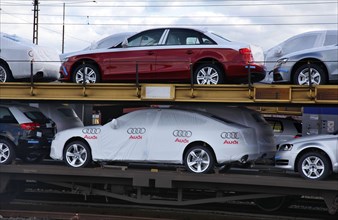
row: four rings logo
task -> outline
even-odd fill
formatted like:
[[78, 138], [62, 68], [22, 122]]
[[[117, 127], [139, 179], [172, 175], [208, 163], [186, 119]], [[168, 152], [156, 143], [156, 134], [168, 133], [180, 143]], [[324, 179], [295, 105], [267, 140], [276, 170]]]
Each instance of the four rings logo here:
[[192, 132], [188, 130], [174, 130], [172, 134], [173, 134], [174, 137], [184, 137], [188, 138], [192, 136]]
[[129, 139], [135, 139], [139, 140], [143, 138], [142, 134], [146, 133], [146, 129], [144, 128], [128, 128], [127, 131], [128, 135], [129, 133], [130, 135]]
[[239, 135], [238, 132], [222, 132], [220, 136], [221, 136], [222, 139], [239, 139]]
[[127, 133], [130, 134], [144, 134], [146, 131], [146, 129], [144, 128], [128, 128]]
[[189, 143], [188, 137], [189, 139], [192, 135], [192, 132], [188, 130], [174, 130], [172, 134], [173, 134], [174, 137], [176, 137], [175, 142], [180, 143]]
[[101, 132], [100, 128], [84, 128], [82, 131], [82, 133], [87, 134], [99, 134]]

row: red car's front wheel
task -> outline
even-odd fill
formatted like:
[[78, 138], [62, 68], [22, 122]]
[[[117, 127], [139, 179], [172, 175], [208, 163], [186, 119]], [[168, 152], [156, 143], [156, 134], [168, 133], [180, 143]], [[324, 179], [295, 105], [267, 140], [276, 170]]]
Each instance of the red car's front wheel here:
[[98, 69], [95, 65], [91, 64], [86, 64], [86, 63], [77, 67], [73, 73], [72, 77], [72, 81], [76, 83], [83, 83], [84, 81], [87, 83], [96, 83], [100, 82], [100, 74]]

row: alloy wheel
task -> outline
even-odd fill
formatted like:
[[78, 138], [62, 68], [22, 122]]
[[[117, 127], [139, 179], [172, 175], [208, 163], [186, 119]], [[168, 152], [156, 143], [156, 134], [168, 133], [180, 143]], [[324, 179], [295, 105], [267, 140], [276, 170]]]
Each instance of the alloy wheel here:
[[215, 68], [208, 66], [201, 68], [198, 72], [196, 76], [197, 85], [198, 84], [209, 84], [207, 85], [213, 84], [215, 85], [219, 83], [219, 73]]
[[5, 69], [1, 66], [0, 67], [0, 82], [6, 82], [7, 80], [7, 74]]
[[67, 148], [65, 155], [66, 162], [71, 166], [74, 167], [79, 167], [83, 166], [86, 162], [88, 158], [88, 153], [86, 148], [80, 144], [76, 143], [74, 143]]
[[303, 174], [308, 178], [313, 179], [317, 179], [321, 177], [325, 171], [325, 165], [322, 159], [316, 156], [310, 156], [306, 158], [303, 161], [301, 166]]
[[310, 72], [311, 80], [311, 84], [315, 85], [319, 85], [320, 84], [322, 79], [321, 80], [321, 75], [319, 71], [317, 69], [313, 68], [308, 68], [310, 69], [304, 69], [299, 73], [298, 78], [298, 84], [301, 85], [309, 85], [310, 80], [309, 79], [309, 70]]
[[85, 66], [85, 67], [79, 69], [76, 73], [75, 79], [76, 83], [83, 83], [85, 76], [85, 82], [88, 83], [96, 83], [97, 81], [97, 74], [94, 69], [93, 69], [90, 67]]
[[197, 148], [195, 149], [194, 149], [188, 153], [186, 161], [188, 168], [192, 171], [196, 173], [202, 173], [209, 169], [211, 163], [211, 159], [209, 154], [204, 150], [202, 149]]
[[8, 146], [4, 143], [0, 143], [0, 164], [4, 164], [10, 157], [11, 153], [9, 146]]

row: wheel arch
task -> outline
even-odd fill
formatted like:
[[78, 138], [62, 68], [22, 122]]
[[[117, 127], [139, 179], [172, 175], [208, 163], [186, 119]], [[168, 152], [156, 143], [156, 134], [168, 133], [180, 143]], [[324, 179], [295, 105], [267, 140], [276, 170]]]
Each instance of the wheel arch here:
[[210, 150], [215, 161], [215, 164], [217, 164], [217, 158], [215, 153], [212, 147], [207, 143], [203, 141], [194, 141], [190, 143], [185, 147], [185, 148], [183, 152], [182, 159], [183, 163], [184, 161], [184, 156], [186, 155], [187, 151], [193, 147], [197, 146], [201, 146], [205, 147], [209, 150]]
[[97, 67], [98, 70], [100, 75], [102, 76], [102, 71], [98, 63], [94, 60], [88, 58], [85, 58], [81, 59], [75, 62], [72, 66], [70, 71], [72, 72], [70, 74], [72, 75], [76, 68], [83, 64], [87, 63], [90, 64], [95, 65], [93, 66]]
[[2, 63], [6, 65], [11, 72], [11, 70], [9, 64], [4, 60], [5, 59], [0, 58], [0, 63]]
[[296, 62], [293, 66], [291, 70], [291, 74], [290, 78], [293, 81], [295, 74], [298, 68], [302, 66], [303, 65], [310, 63], [311, 64], [316, 64], [320, 66], [323, 70], [325, 74], [327, 80], [329, 80], [328, 75], [328, 70], [326, 66], [323, 61], [320, 60], [316, 58], [304, 58]]
[[5, 140], [11, 143], [14, 149], [15, 153], [17, 152], [17, 146], [14, 141], [7, 137], [3, 135], [0, 135], [0, 140]]
[[295, 160], [294, 167], [294, 171], [297, 172], [298, 172], [298, 166], [297, 166], [300, 159], [304, 154], [312, 152], [316, 152], [321, 154], [326, 157], [329, 161], [330, 168], [332, 171], [332, 161], [328, 154], [323, 150], [315, 147], [312, 147], [304, 149], [300, 152], [299, 152]]
[[8, 63], [8, 61], [7, 63], [4, 59], [0, 58], [0, 64], [3, 64], [8, 68], [10, 76], [13, 78], [14, 78], [13, 75], [12, 71]]
[[192, 68], [193, 70], [193, 72], [195, 72], [197, 67], [201, 64], [210, 63], [217, 65], [223, 72], [224, 79], [226, 79], [226, 71], [224, 67], [220, 61], [214, 58], [208, 57], [207, 58], [203, 58], [199, 60], [194, 63]]

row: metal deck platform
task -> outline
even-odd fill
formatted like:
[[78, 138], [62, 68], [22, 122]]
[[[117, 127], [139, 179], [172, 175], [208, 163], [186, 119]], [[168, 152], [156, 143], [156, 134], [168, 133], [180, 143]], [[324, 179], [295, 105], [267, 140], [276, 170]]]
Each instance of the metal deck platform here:
[[47, 101], [67, 101], [96, 102], [109, 102], [121, 101], [138, 102], [142, 101], [171, 102], [215, 102], [232, 103], [255, 104], [299, 104], [303, 105], [310, 104], [326, 104], [334, 105], [338, 104], [338, 85], [301, 86], [289, 85], [267, 85], [263, 84], [247, 85], [204, 85], [182, 84], [114, 84], [109, 83], [87, 84], [88, 85], [69, 83], [2, 83], [0, 89], [0, 100]]
[[99, 195], [113, 198], [135, 203], [179, 206], [242, 200], [266, 199], [268, 204], [269, 198], [297, 196], [313, 196], [323, 198], [327, 206], [330, 213], [336, 213], [338, 205], [338, 179], [334, 178], [326, 181], [311, 181], [303, 179], [298, 176], [289, 175], [284, 173], [272, 172], [268, 173], [257, 170], [246, 173], [234, 173], [196, 174], [185, 172], [184, 170], [138, 169], [121, 169], [108, 167], [84, 168], [72, 168], [61, 165], [8, 165], [4, 166], [0, 166], [0, 193], [6, 193], [10, 187], [12, 181], [21, 181], [32, 180], [70, 189], [76, 189], [77, 193], [88, 195]]

